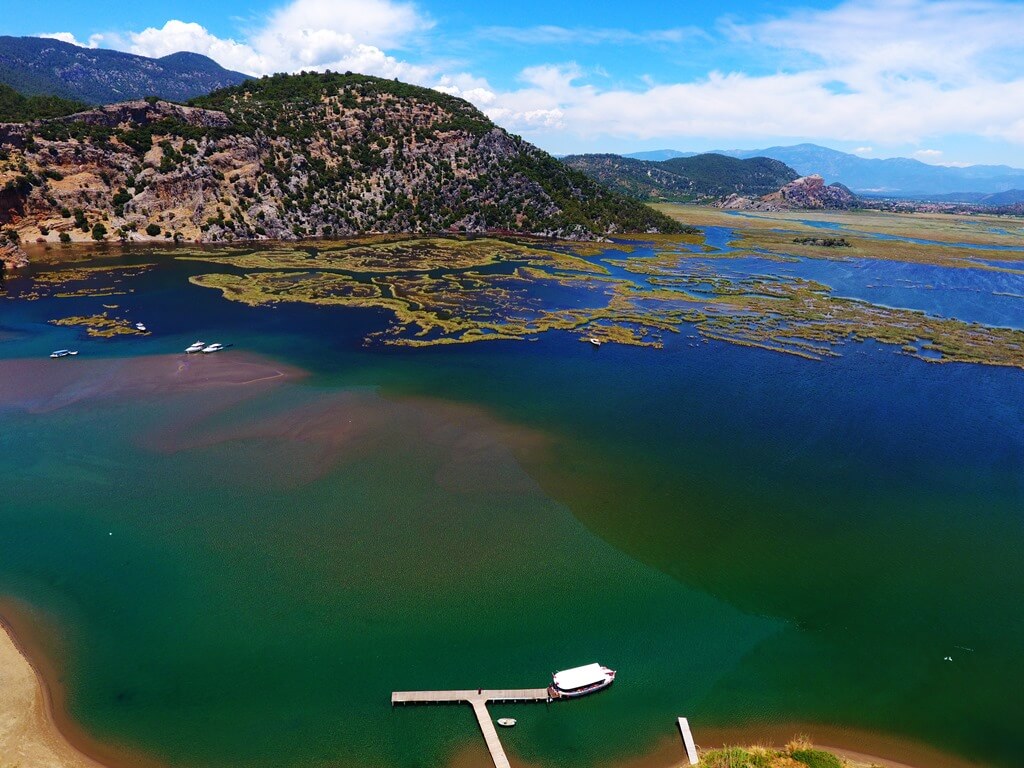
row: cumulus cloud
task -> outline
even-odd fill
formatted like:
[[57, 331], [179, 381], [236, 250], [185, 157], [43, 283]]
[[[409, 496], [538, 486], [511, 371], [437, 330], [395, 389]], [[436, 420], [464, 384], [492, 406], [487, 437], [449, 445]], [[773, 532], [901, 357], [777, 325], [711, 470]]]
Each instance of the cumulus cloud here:
[[433, 69], [404, 62], [386, 53], [379, 47], [362, 42], [348, 31], [333, 29], [267, 26], [247, 43], [215, 36], [198, 23], [170, 20], [161, 27], [128, 33], [126, 49], [140, 55], [159, 57], [178, 51], [189, 51], [206, 55], [225, 67], [253, 75], [304, 70], [349, 70], [391, 78], [396, 77], [414, 82], [423, 82], [433, 74]]
[[[487, 107], [488, 113], [529, 129], [525, 116], [541, 111], [561, 114], [556, 125], [578, 138], [639, 140], [690, 137], [745, 140], [794, 139], [811, 136], [831, 140], [901, 144], [959, 132], [1024, 143], [1024, 66], [1010, 66], [1024, 63], [1024, 4], [974, 0], [849, 0], [830, 9], [799, 12], [757, 24], [722, 21], [721, 28], [732, 46], [756, 48], [759, 56], [777, 65], [768, 75], [715, 71], [683, 83], [638, 82], [638, 87], [597, 87], [574, 65], [531, 66], [522, 71], [523, 87], [497, 93]], [[549, 141], [555, 138], [544, 123], [532, 137]]]
[[91, 35], [87, 42], [82, 42], [76, 39], [75, 35], [69, 32], [56, 32], [54, 33], [41, 33], [39, 37], [58, 40], [67, 43], [80, 47], [87, 48], [97, 48], [103, 40], [103, 35], [99, 34]]
[[386, 77], [397, 77], [415, 82], [424, 82], [436, 73], [434, 68], [408, 63], [385, 52], [384, 47], [398, 47], [431, 28], [434, 23], [411, 4], [392, 0], [292, 0], [263, 19], [241, 39], [216, 36], [198, 22], [173, 19], [158, 27], [105, 36], [104, 42], [139, 55], [158, 57], [179, 51], [189, 51], [209, 56], [223, 66], [253, 75], [304, 70], [349, 70]]

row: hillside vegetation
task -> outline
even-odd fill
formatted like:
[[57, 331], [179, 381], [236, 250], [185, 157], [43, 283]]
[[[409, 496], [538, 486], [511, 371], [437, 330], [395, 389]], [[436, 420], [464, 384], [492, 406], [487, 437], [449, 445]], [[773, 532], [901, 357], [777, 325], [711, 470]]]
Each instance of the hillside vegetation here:
[[732, 194], [758, 196], [774, 192], [785, 184], [798, 178], [798, 174], [783, 163], [763, 157], [742, 160], [715, 154], [708, 154], [674, 158], [662, 161], [650, 161], [605, 154], [601, 155], [576, 155], [565, 157], [563, 161], [609, 188], [644, 201], [707, 201], [720, 199]]
[[86, 104], [53, 96], [25, 96], [8, 86], [0, 83], [0, 122], [26, 122], [36, 120], [69, 115], [87, 108]]
[[362, 75], [307, 73], [248, 81], [181, 106], [153, 99], [107, 106], [63, 118], [0, 127], [0, 223], [16, 231], [21, 240], [186, 238], [214, 242], [240, 239], [326, 237], [374, 232], [503, 231], [583, 239], [625, 232], [679, 232], [684, 227], [639, 202], [608, 191], [589, 178], [496, 126], [466, 101], [428, 89]]
[[109, 49], [85, 48], [50, 38], [0, 36], [0, 82], [25, 95], [54, 96], [90, 104], [104, 104], [150, 96], [180, 101], [244, 81], [248, 76], [221, 67], [208, 57], [188, 52], [181, 52], [160, 58], [151, 58]]

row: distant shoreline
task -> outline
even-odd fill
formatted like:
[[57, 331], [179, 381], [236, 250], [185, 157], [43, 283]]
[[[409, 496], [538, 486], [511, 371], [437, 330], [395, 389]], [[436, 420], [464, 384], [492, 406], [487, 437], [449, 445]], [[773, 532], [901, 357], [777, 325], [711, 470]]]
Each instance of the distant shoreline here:
[[[0, 749], [6, 757], [13, 755], [19, 768], [161, 768], [158, 762], [95, 741], [83, 732], [60, 704], [62, 691], [51, 679], [56, 670], [45, 669], [25, 638], [32, 636], [31, 619], [25, 609], [5, 599], [0, 605], [0, 723], [15, 723], [13, 728], [0, 729]], [[770, 744], [791, 738], [798, 733], [809, 733], [821, 749], [831, 751], [849, 762], [853, 768], [876, 766], [883, 768], [980, 768], [979, 764], [969, 762], [922, 745], [879, 734], [809, 725], [773, 725], [722, 729], [712, 728], [696, 732], [698, 743], [705, 748], [731, 744]], [[665, 739], [648, 752], [613, 763], [614, 768], [668, 768], [679, 765], [683, 755], [679, 739], [672, 736]], [[488, 759], [481, 740], [479, 744], [474, 741], [459, 749], [449, 765], [454, 768]], [[884, 751], [894, 756], [886, 758], [863, 750]]]

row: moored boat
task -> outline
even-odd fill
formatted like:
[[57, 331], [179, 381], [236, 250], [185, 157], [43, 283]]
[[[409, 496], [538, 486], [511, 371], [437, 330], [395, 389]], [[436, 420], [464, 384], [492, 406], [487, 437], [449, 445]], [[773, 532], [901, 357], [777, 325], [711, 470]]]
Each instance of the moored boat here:
[[591, 344], [597, 347], [598, 347], [603, 343], [598, 338], [594, 337], [590, 337], [588, 340]]
[[138, 331], [142, 332], [146, 332], [147, 328], [144, 323], [140, 322], [135, 323], [135, 327]]
[[186, 348], [185, 352], [189, 354], [202, 352], [206, 344], [204, 341], [198, 341]]
[[551, 699], [579, 697], [593, 693], [610, 686], [615, 679], [616, 671], [596, 663], [558, 672], [553, 675], [553, 683], [548, 689], [548, 694]]
[[202, 348], [201, 352], [205, 354], [217, 352], [222, 350], [225, 348], [223, 344], [219, 343], [214, 343]]
[[51, 353], [50, 357], [55, 359], [70, 356], [74, 356], [78, 354], [78, 351], [75, 351], [64, 349], [58, 350]]
[[513, 718], [500, 718], [496, 721], [498, 725], [504, 727], [510, 727], [515, 726], [517, 721]]

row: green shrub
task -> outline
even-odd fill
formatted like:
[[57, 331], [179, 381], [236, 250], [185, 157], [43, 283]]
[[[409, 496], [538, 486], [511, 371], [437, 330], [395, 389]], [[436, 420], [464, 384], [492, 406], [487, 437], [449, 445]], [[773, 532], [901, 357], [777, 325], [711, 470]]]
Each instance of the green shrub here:
[[107, 230], [103, 223], [97, 222], [92, 229], [91, 235], [93, 240], [98, 241], [104, 240], [107, 234]]
[[146, 234], [151, 237], [154, 237], [159, 235], [161, 231], [161, 227], [154, 223], [150, 223], [146, 228]]
[[801, 749], [792, 751], [790, 755], [793, 759], [811, 768], [843, 768], [841, 761], [833, 754], [822, 750], [812, 749]]
[[70, 233], [61, 231], [59, 234], [59, 239], [61, 243], [71, 243]]

